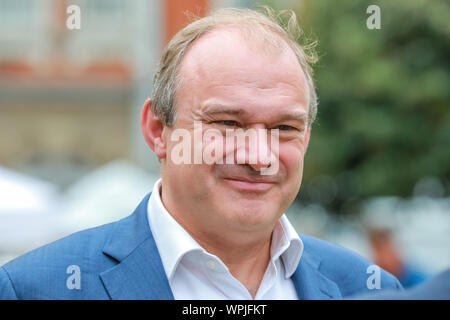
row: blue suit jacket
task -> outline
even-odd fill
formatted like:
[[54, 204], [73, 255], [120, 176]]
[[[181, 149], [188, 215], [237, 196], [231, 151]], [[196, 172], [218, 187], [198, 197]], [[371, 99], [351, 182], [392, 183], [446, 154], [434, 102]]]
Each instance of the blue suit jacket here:
[[448, 269], [433, 277], [433, 278], [415, 286], [399, 292], [399, 291], [386, 290], [379, 293], [359, 295], [350, 298], [352, 299], [361, 300], [450, 300], [450, 269]]
[[[147, 204], [150, 194], [143, 199], [132, 215], [113, 223], [78, 232], [32, 251], [8, 263], [0, 268], [0, 299], [174, 299], [153, 237], [147, 220]], [[298, 267], [293, 276], [293, 281], [300, 299], [339, 299], [345, 296], [372, 291], [367, 288], [367, 278], [371, 275], [366, 273], [367, 268], [371, 263], [351, 251], [315, 238], [301, 235], [304, 246], [304, 251]], [[401, 285], [395, 277], [381, 270], [381, 288], [400, 289]], [[72, 265], [79, 266], [80, 285], [79, 289], [67, 285], [67, 279], [73, 275], [67, 272], [67, 268]]]

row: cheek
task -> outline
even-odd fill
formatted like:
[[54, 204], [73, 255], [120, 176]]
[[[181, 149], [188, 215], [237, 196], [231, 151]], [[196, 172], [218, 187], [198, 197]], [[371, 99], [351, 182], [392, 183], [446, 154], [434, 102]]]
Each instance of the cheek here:
[[279, 149], [280, 164], [283, 166], [286, 173], [286, 179], [291, 181], [294, 180], [299, 180], [298, 182], [300, 184], [303, 170], [304, 154], [303, 149], [298, 145], [290, 144], [286, 143], [286, 144], [281, 143]]
[[281, 194], [283, 195], [282, 206], [285, 211], [289, 207], [294, 200], [300, 190], [302, 180], [303, 172], [304, 154], [303, 149], [298, 146], [288, 145], [280, 145], [280, 165], [285, 171], [285, 180], [282, 184], [281, 189]]
[[219, 130], [211, 129], [208, 129], [203, 136], [203, 141], [201, 151], [198, 152], [202, 154], [202, 160], [204, 164], [208, 165], [212, 165], [218, 163], [222, 163], [227, 151], [225, 140], [225, 138]]

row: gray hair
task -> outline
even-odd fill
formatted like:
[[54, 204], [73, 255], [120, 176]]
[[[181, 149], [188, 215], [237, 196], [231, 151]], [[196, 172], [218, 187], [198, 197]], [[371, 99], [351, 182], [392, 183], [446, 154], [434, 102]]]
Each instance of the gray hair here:
[[[264, 41], [272, 44], [279, 43], [280, 39], [289, 45], [295, 54], [305, 75], [309, 93], [308, 125], [310, 128], [316, 117], [318, 102], [313, 80], [313, 72], [310, 65], [317, 61], [313, 49], [314, 43], [302, 47], [297, 41], [301, 34], [295, 13], [291, 10], [284, 10], [277, 14], [268, 7], [264, 7], [264, 13], [249, 9], [235, 8], [220, 9], [207, 16], [192, 22], [174, 36], [166, 47], [160, 61], [153, 81], [152, 104], [152, 111], [165, 125], [172, 126], [175, 121], [175, 98], [177, 89], [180, 85], [179, 72], [182, 60], [189, 46], [202, 35], [216, 28], [224, 26], [245, 26], [247, 30], [262, 36]], [[282, 22], [284, 15], [288, 16], [286, 26]]]

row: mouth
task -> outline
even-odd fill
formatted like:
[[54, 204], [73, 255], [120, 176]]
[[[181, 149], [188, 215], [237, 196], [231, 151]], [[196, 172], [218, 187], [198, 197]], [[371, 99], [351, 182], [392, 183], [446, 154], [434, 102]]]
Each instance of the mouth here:
[[224, 180], [227, 184], [236, 189], [243, 191], [259, 192], [263, 192], [267, 191], [275, 185], [275, 182], [267, 180], [259, 179], [254, 179], [235, 177], [231, 177], [233, 178], [224, 178]]

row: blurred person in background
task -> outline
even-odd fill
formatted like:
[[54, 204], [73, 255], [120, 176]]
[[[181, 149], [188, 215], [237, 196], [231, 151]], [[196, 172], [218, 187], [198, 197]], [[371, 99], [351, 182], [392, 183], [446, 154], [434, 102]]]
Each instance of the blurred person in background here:
[[396, 276], [404, 288], [412, 287], [427, 280], [427, 275], [421, 271], [413, 264], [408, 262], [399, 251], [391, 231], [387, 228], [368, 228], [368, 236], [374, 257], [374, 262], [381, 267]]

